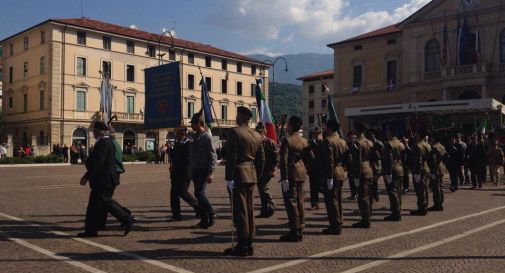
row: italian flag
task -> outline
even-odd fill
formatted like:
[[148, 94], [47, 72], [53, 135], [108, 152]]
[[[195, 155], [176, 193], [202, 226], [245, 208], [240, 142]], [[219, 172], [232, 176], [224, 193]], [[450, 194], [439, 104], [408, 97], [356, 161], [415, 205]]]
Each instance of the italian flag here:
[[259, 115], [259, 122], [263, 122], [266, 128], [267, 132], [267, 137], [272, 140], [276, 143], [278, 143], [278, 139], [276, 133], [275, 127], [271, 113], [267, 103], [263, 92], [261, 91], [263, 82], [261, 78], [256, 80], [256, 98], [258, 107]]

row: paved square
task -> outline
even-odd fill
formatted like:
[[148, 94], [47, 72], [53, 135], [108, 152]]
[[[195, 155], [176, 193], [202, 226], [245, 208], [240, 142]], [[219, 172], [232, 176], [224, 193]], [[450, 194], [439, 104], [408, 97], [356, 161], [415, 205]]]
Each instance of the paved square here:
[[[408, 211], [415, 208], [415, 196], [411, 191], [404, 196], [402, 221], [398, 223], [383, 222], [382, 218], [389, 213], [387, 195], [382, 192], [379, 203], [374, 204], [372, 228], [368, 230], [351, 229], [350, 225], [359, 219], [356, 202], [344, 200], [344, 230], [341, 236], [322, 235], [321, 230], [327, 226], [324, 205], [317, 211], [306, 211], [307, 227], [303, 243], [281, 243], [277, 238], [287, 230], [287, 220], [280, 194], [280, 186], [274, 183], [272, 187], [279, 208], [273, 218], [257, 220], [257, 236], [254, 257], [234, 258], [223, 256], [223, 252], [231, 243], [229, 200], [225, 188], [223, 167], [218, 167], [215, 182], [208, 187], [208, 195], [218, 214], [217, 226], [206, 230], [197, 230], [190, 227], [198, 222], [189, 206], [183, 206], [184, 221], [170, 224], [164, 220], [170, 215], [169, 198], [170, 185], [167, 165], [127, 165], [127, 171], [115, 193], [115, 199], [133, 211], [138, 220], [133, 232], [124, 237], [117, 221], [109, 216], [108, 229], [95, 238], [81, 239], [74, 236], [82, 230], [89, 188], [77, 185], [85, 167], [80, 165], [65, 167], [42, 167], [0, 168], [0, 272], [193, 272], [198, 273], [213, 272], [505, 272], [505, 192], [503, 186], [495, 187], [487, 183], [482, 190], [470, 190], [465, 186], [455, 193], [446, 191], [445, 212], [430, 213], [425, 217], [408, 216]], [[260, 201], [256, 197], [256, 209]], [[350, 195], [346, 189], [344, 196]]]

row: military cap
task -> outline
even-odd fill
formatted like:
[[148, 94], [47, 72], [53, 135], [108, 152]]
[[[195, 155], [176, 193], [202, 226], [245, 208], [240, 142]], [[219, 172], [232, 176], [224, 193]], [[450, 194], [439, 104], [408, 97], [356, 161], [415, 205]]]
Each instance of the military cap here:
[[249, 109], [243, 106], [239, 106], [237, 109], [237, 111], [238, 113], [243, 115], [249, 118], [250, 119], [253, 115], [252, 111]]
[[262, 122], [258, 122], [258, 124], [256, 126], [255, 130], [258, 132], [264, 132], [266, 129], [265, 124]]
[[109, 129], [107, 125], [103, 122], [99, 121], [96, 121], [93, 126], [94, 128], [94, 129], [102, 131], [107, 131]]

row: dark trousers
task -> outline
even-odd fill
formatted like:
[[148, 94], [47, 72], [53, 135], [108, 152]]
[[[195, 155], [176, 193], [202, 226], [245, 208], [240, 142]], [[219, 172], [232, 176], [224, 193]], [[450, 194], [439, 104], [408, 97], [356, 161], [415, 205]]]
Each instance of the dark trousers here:
[[447, 167], [450, 176], [451, 186], [451, 188], [457, 189], [458, 187], [459, 172], [460, 168], [457, 166], [448, 166], [448, 169]]
[[250, 247], [252, 247], [252, 243], [255, 236], [254, 211], [254, 197], [253, 193], [255, 185], [251, 183], [250, 184], [236, 183], [233, 189], [233, 195], [232, 199], [233, 203], [233, 220], [236, 227], [237, 237], [237, 247], [246, 250]]
[[464, 170], [464, 175], [465, 183], [471, 182], [470, 181], [470, 177], [469, 173], [470, 167], [467, 163], [465, 163]]
[[353, 181], [353, 179], [351, 175], [348, 175], [348, 179], [350, 191], [351, 191], [351, 195], [356, 196], [357, 194], [357, 189]]
[[103, 216], [107, 214], [107, 212], [111, 213], [116, 219], [124, 225], [128, 225], [131, 220], [131, 217], [128, 211], [112, 198], [113, 189], [92, 189], [90, 193], [86, 214], [85, 225], [85, 231], [91, 233], [95, 233], [101, 226], [103, 222]]
[[196, 212], [198, 209], [198, 202], [188, 191], [190, 184], [190, 180], [184, 179], [175, 179], [177, 178], [171, 180], [170, 202], [171, 206], [172, 214], [175, 217], [181, 217], [180, 199], [182, 199], [192, 207]]
[[257, 185], [260, 198], [261, 202], [261, 213], [263, 214], [267, 214], [270, 212], [274, 211], [276, 206], [272, 196], [270, 192], [269, 186], [270, 182], [273, 177], [272, 176], [267, 174], [268, 175], [263, 175], [259, 180]]
[[482, 183], [483, 181], [481, 172], [482, 172], [479, 167], [479, 166], [472, 165], [470, 168], [470, 173], [472, 184], [475, 187], [482, 187]]
[[367, 179], [362, 178], [361, 180], [360, 178], [360, 183], [358, 189], [358, 205], [360, 212], [363, 223], [364, 222], [370, 223], [371, 213], [372, 215], [372, 199], [373, 197], [371, 193], [371, 186], [373, 182], [373, 178]]
[[402, 194], [402, 188], [403, 176], [398, 176], [394, 174], [393, 173], [391, 183], [385, 183], [390, 203], [390, 210], [393, 216], [400, 216], [401, 212]]
[[[102, 219], [99, 223], [98, 227], [102, 229], [105, 228], [109, 212], [108, 210], [104, 210], [101, 218]], [[132, 214], [130, 210], [125, 207], [121, 206], [118, 202], [118, 205], [130, 215]], [[116, 188], [116, 186], [115, 186], [110, 189], [110, 194], [112, 199], [112, 197]], [[119, 186], [120, 177], [120, 173], [117, 173], [117, 180]]]
[[378, 184], [379, 177], [382, 175], [378, 172], [374, 171], [373, 174], [373, 178], [371, 186], [371, 194], [373, 198], [379, 198], [379, 182]]
[[305, 198], [304, 185], [304, 181], [296, 181], [290, 182], [288, 191], [283, 193], [284, 201], [285, 206], [289, 222], [289, 227], [291, 232], [296, 232], [304, 229], [305, 225], [304, 214], [304, 206], [303, 206]]
[[319, 194], [323, 192], [322, 189], [323, 178], [322, 175], [318, 174], [310, 174], [309, 177], [310, 194], [310, 198], [311, 206], [316, 206], [319, 202]]
[[417, 202], [418, 210], [423, 211], [427, 211], [428, 202], [429, 196], [429, 189], [428, 185], [429, 177], [426, 175], [422, 175], [420, 176], [420, 180], [417, 184], [414, 180], [414, 185], [417, 197]]
[[341, 229], [343, 222], [342, 196], [342, 192], [343, 182], [342, 180], [335, 180], [332, 189], [328, 189], [326, 185], [325, 190], [324, 199], [328, 217], [330, 228], [337, 229]]
[[203, 223], [208, 223], [214, 216], [214, 212], [213, 208], [208, 199], [205, 193], [207, 183], [208, 169], [193, 169], [193, 178], [195, 190], [194, 189], [194, 194], [198, 202], [200, 214], [201, 219]]
[[404, 175], [402, 179], [403, 179], [403, 189], [409, 189], [410, 187], [410, 181], [409, 170], [408, 168], [404, 168]]
[[443, 180], [443, 175], [436, 175], [438, 176], [434, 179], [430, 179], [431, 186], [433, 194], [433, 200], [434, 206], [438, 207], [442, 207], [444, 202], [444, 193], [442, 184]]

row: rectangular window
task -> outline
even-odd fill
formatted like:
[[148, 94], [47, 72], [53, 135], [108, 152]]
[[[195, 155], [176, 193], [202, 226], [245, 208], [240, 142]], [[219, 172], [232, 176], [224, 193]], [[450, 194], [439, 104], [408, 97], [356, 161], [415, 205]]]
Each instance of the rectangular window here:
[[0, 82], [3, 81], [3, 71], [1, 66], [0, 69]]
[[242, 63], [238, 62], [237, 63], [237, 71], [238, 73], [242, 73]]
[[226, 94], [227, 92], [227, 81], [226, 79], [222, 79], [221, 82], [221, 90], [223, 94]]
[[251, 84], [250, 96], [253, 97], [257, 96], [256, 95], [256, 84]]
[[126, 80], [129, 82], [134, 82], [135, 80], [135, 66], [133, 65], [127, 65], [126, 68]]
[[227, 70], [227, 60], [223, 60], [221, 61], [222, 63], [222, 70]]
[[134, 54], [135, 52], [135, 45], [133, 41], [128, 41], [126, 42], [127, 48], [127, 53], [129, 53]]
[[23, 48], [24, 50], [28, 50], [29, 40], [29, 38], [28, 37], [24, 37], [23, 44]]
[[13, 56], [14, 51], [14, 47], [13, 44], [10, 44], [9, 47], [9, 52], [10, 56]]
[[77, 89], [76, 92], [76, 110], [79, 111], [86, 111], [86, 90], [82, 89]]
[[388, 39], [387, 43], [388, 45], [392, 44], [396, 44], [397, 40], [395, 39]]
[[9, 83], [12, 83], [13, 81], [13, 68], [11, 65], [9, 68]]
[[40, 110], [44, 110], [45, 106], [45, 90], [43, 89], [42, 88], [39, 92], [39, 108]]
[[11, 95], [9, 98], [9, 109], [11, 109], [12, 111], [13, 105], [13, 98]]
[[190, 64], [194, 64], [194, 54], [192, 53], [188, 53], [188, 63]]
[[41, 44], [45, 44], [45, 31], [41, 31], [40, 34], [40, 42]]
[[149, 56], [150, 57], [156, 57], [156, 47], [153, 45], [149, 45], [148, 48], [147, 53]]
[[24, 62], [23, 75], [23, 79], [27, 79], [28, 77], [28, 62]]
[[192, 118], [194, 114], [194, 102], [188, 102], [187, 105], [187, 118]]
[[190, 74], [188, 74], [188, 80], [187, 78], [188, 85], [188, 89], [190, 90], [194, 90], [194, 86], [195, 88], [194, 83], [195, 79], [194, 75]]
[[236, 91], [236, 95], [241, 96], [242, 96], [242, 82], [237, 82]]
[[309, 117], [309, 124], [314, 124], [314, 117], [315, 116], [311, 115]]
[[80, 45], [86, 45], [86, 33], [87, 32], [79, 31], [77, 33], [77, 43]]
[[205, 58], [205, 66], [207, 67], [211, 67], [211, 61], [212, 63], [211, 57], [207, 56]]
[[362, 45], [356, 45], [355, 47], [354, 45], [354, 50], [361, 50], [363, 48]]
[[205, 81], [208, 92], [211, 92], [212, 90], [212, 81], [211, 77], [205, 77]]
[[309, 88], [309, 94], [314, 94], [315, 90], [315, 86], [314, 85], [310, 85]]
[[45, 74], [45, 56], [41, 56], [40, 59], [40, 64], [39, 68], [40, 74], [41, 75]]
[[228, 106], [226, 105], [221, 105], [221, 119], [223, 120], [227, 120], [227, 116], [228, 116], [227, 114]]
[[107, 50], [111, 50], [111, 39], [112, 38], [105, 36], [103, 38], [103, 49]]
[[391, 61], [388, 61], [387, 64], [387, 79], [388, 85], [392, 84], [396, 84], [397, 74], [397, 61], [395, 60]]
[[77, 75], [84, 76], [86, 76], [87, 69], [86, 64], [86, 58], [81, 57], [77, 57], [76, 64], [76, 69]]
[[309, 101], [309, 109], [313, 109], [314, 107], [314, 101]]
[[135, 96], [133, 95], [127, 95], [126, 98], [126, 112], [131, 114], [135, 112]]
[[253, 115], [251, 119], [252, 122], [255, 123], [257, 122], [257, 111], [255, 107], [251, 107], [251, 109], [250, 109]]
[[323, 99], [321, 102], [321, 108], [326, 108], [327, 104], [326, 103], [326, 99]]
[[169, 60], [174, 61], [176, 60], [176, 51], [173, 49], [169, 49]]
[[23, 111], [24, 113], [28, 112], [28, 94], [23, 94]]
[[258, 68], [254, 65], [252, 65], [251, 69], [251, 73], [252, 75], [256, 75], [257, 69]]
[[103, 76], [109, 77], [109, 79], [111, 79], [112, 71], [111, 72], [112, 67], [111, 65], [111, 61], [102, 61], [102, 70]]
[[325, 86], [324, 84], [321, 84], [321, 92], [323, 95], [326, 91]]
[[362, 87], [362, 74], [363, 72], [362, 65], [357, 65], [353, 66], [353, 89], [358, 89]]

